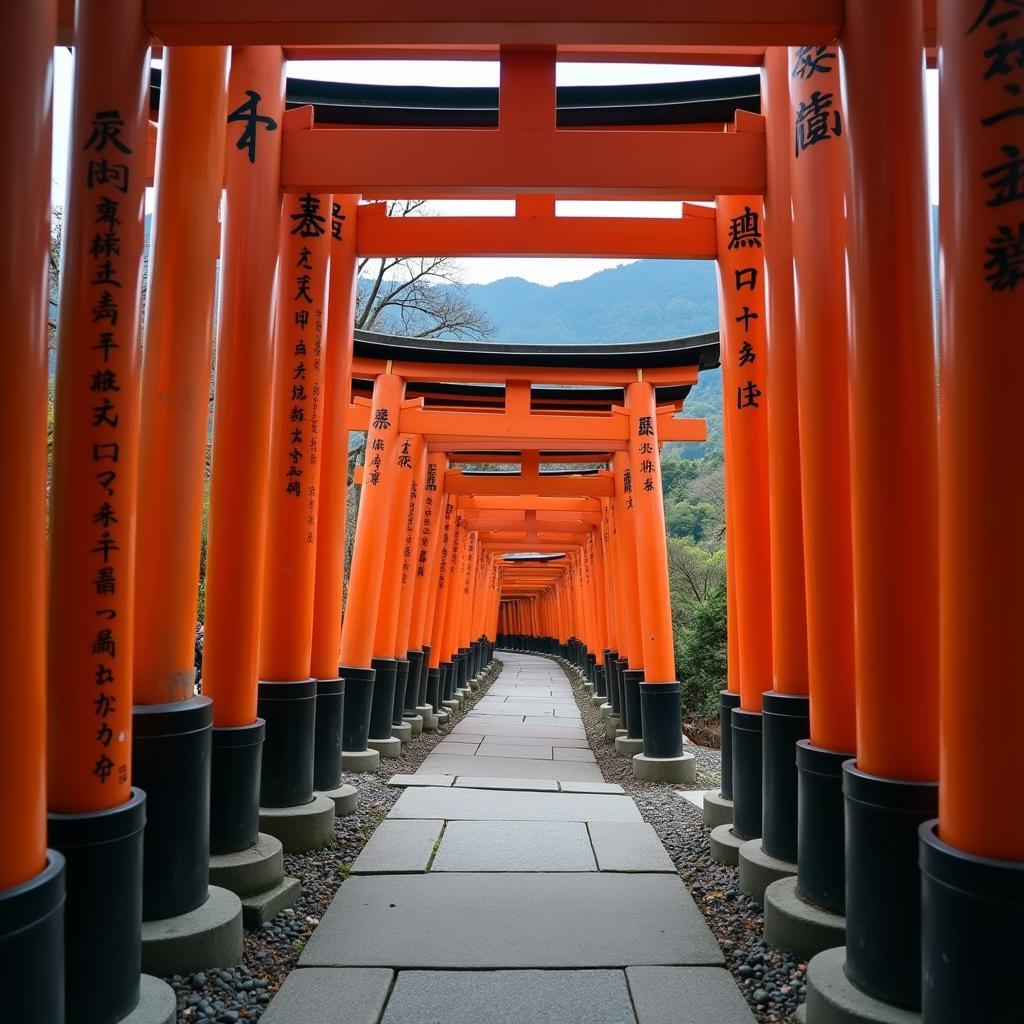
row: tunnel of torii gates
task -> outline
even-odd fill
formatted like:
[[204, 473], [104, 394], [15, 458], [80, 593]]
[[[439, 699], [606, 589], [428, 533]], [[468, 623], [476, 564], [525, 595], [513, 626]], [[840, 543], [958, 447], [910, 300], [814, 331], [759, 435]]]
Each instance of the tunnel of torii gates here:
[[[205, 956], [187, 925], [205, 907], [239, 915], [224, 859], [259, 850], [259, 835], [333, 817], [340, 774], [393, 755], [408, 727], [434, 728], [501, 646], [557, 655], [588, 679], [639, 779], [686, 778], [668, 591], [659, 447], [704, 436], [703, 424], [676, 415], [702, 368], [724, 366], [730, 681], [722, 697], [723, 777], [716, 847], [744, 841], [739, 867], [783, 874], [766, 891], [766, 938], [782, 946], [825, 935], [807, 1020], [1016, 1020], [1024, 895], [1024, 798], [1019, 763], [1024, 483], [1006, 459], [1017, 431], [1024, 265], [1024, 10], [1018, 0], [699, 2], [572, 0], [495, 5], [399, 0], [362, 14], [324, 0], [286, 6], [273, 0], [38, 0], [0, 4], [3, 242], [0, 246], [8, 495], [1, 511], [10, 548], [3, 608], [13, 652], [0, 717], [0, 1017], [25, 1023], [143, 1021], [156, 979]], [[578, 348], [489, 345], [352, 335], [358, 259], [429, 254], [717, 259], [721, 338]], [[499, 90], [355, 90], [285, 81], [286, 59], [478, 58], [501, 62]], [[53, 47], [76, 47], [56, 343], [52, 469], [48, 478], [48, 271]], [[555, 91], [556, 60], [724, 64], [760, 68], [760, 80]], [[935, 347], [922, 69], [940, 67], [940, 344]], [[193, 662], [213, 321], [217, 324], [202, 694], [195, 692]], [[515, 198], [513, 218], [389, 218], [381, 199]], [[555, 217], [555, 199], [675, 199], [684, 215], [672, 220]], [[347, 604], [342, 618], [348, 432], [368, 432]], [[145, 316], [141, 313], [144, 189], [156, 185]], [[152, 49], [164, 58], [158, 83], [149, 74]]]

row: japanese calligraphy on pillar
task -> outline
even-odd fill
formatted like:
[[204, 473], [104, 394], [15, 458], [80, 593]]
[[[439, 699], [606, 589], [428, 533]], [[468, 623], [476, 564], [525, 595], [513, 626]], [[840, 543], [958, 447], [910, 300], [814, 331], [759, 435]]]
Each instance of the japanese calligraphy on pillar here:
[[282, 262], [287, 261], [281, 272], [282, 291], [278, 300], [286, 304], [278, 342], [284, 346], [277, 356], [288, 367], [287, 400], [282, 406], [285, 422], [277, 427], [288, 435], [282, 485], [286, 497], [302, 503], [306, 543], [315, 545], [322, 408], [322, 380], [324, 333], [324, 312], [328, 250], [327, 217], [321, 210], [329, 206], [329, 198], [307, 193], [286, 197], [284, 214], [289, 243], [282, 253]]
[[742, 372], [736, 375], [733, 383], [735, 403], [737, 410], [759, 409], [763, 395], [763, 346], [759, 343], [763, 337], [763, 269], [761, 211], [745, 204], [740, 214], [728, 218], [726, 251], [731, 257], [727, 261], [732, 273], [723, 274], [723, 297], [722, 311], [725, 321], [722, 325], [723, 361], [733, 363]]
[[247, 100], [229, 114], [227, 118], [227, 124], [240, 123], [244, 126], [235, 143], [236, 148], [245, 152], [249, 163], [256, 164], [258, 133], [261, 129], [265, 131], [276, 131], [278, 127], [275, 119], [259, 112], [259, 106], [262, 101], [262, 95], [254, 90], [246, 89]]
[[990, 211], [999, 211], [993, 222], [981, 260], [987, 284], [994, 291], [1014, 290], [1024, 279], [1024, 4], [1017, 0], [984, 0], [973, 5], [973, 15], [965, 14], [965, 36], [970, 46], [977, 49], [971, 59], [976, 61], [985, 87], [985, 99], [990, 105], [981, 114], [979, 122], [985, 142], [979, 183], [985, 196], [984, 202]]
[[117, 555], [125, 550], [131, 511], [123, 508], [119, 500], [126, 495], [123, 463], [131, 454], [123, 450], [121, 398], [130, 396], [134, 381], [120, 375], [124, 362], [117, 357], [123, 349], [135, 347], [137, 326], [131, 313], [124, 317], [124, 295], [132, 292], [137, 268], [122, 260], [122, 223], [137, 214], [131, 205], [132, 167], [127, 159], [134, 152], [123, 137], [125, 123], [119, 110], [100, 110], [94, 114], [89, 134], [82, 148], [88, 159], [86, 187], [93, 228], [89, 251], [93, 271], [88, 280], [92, 299], [91, 318], [94, 330], [88, 379], [81, 382], [91, 395], [91, 412], [88, 423], [80, 425], [89, 432], [95, 486], [91, 498], [81, 507], [80, 514], [88, 517], [91, 527], [92, 587], [95, 597], [95, 631], [90, 644], [94, 714], [92, 774], [105, 786], [112, 777], [122, 786], [129, 780], [123, 732], [116, 735], [109, 722], [117, 709], [117, 696], [111, 692], [116, 682], [126, 683], [127, 666], [117, 661], [118, 645], [131, 640], [123, 635], [123, 591], [119, 591]]
[[804, 46], [797, 49], [791, 73], [793, 77], [806, 80], [810, 83], [808, 93], [795, 104], [794, 152], [797, 158], [809, 148], [842, 135], [842, 116], [840, 111], [838, 75], [835, 71], [836, 51], [823, 46]]

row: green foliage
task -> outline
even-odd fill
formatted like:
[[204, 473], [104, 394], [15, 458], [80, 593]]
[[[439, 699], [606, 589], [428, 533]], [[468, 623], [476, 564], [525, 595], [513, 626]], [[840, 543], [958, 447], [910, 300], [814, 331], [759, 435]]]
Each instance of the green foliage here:
[[681, 682], [683, 715], [697, 717], [714, 717], [718, 715], [719, 691], [725, 687], [727, 666], [727, 605], [725, 585], [719, 585], [714, 588], [707, 600], [695, 602], [689, 624], [676, 632], [676, 651], [677, 671]]

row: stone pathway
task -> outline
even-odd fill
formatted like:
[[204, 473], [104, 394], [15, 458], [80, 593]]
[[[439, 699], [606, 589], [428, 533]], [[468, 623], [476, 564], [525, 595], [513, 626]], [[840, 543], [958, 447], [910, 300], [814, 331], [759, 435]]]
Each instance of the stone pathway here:
[[263, 1019], [266, 1024], [708, 1024], [752, 1024], [754, 1018], [724, 965], [724, 957], [656, 834], [619, 786], [604, 783], [589, 748], [569, 684], [559, 666], [546, 658], [503, 652], [504, 669], [487, 694], [412, 775], [394, 777], [406, 790], [368, 842]]

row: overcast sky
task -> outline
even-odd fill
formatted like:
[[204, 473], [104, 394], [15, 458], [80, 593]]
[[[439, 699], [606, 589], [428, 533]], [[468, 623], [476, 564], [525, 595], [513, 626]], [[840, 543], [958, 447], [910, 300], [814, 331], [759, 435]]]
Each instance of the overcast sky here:
[[[291, 77], [376, 84], [498, 86], [497, 62], [381, 61], [343, 61], [321, 62], [292, 61], [287, 68]], [[558, 85], [585, 85], [674, 81], [751, 74], [753, 69], [676, 65], [615, 64], [558, 64]], [[545, 285], [579, 279], [627, 260], [478, 258], [461, 260], [467, 283], [483, 283], [515, 275]], [[56, 50], [55, 73], [53, 171], [53, 203], [63, 206], [65, 185], [73, 64], [73, 56], [64, 48]], [[660, 202], [625, 202], [621, 203], [575, 202], [558, 204], [558, 215], [616, 215], [670, 217], [680, 216], [681, 204]], [[932, 201], [937, 203], [937, 72], [929, 71], [926, 76], [929, 129], [929, 167]], [[513, 203], [469, 201], [457, 203], [435, 203], [435, 207], [450, 214], [511, 212]]]

